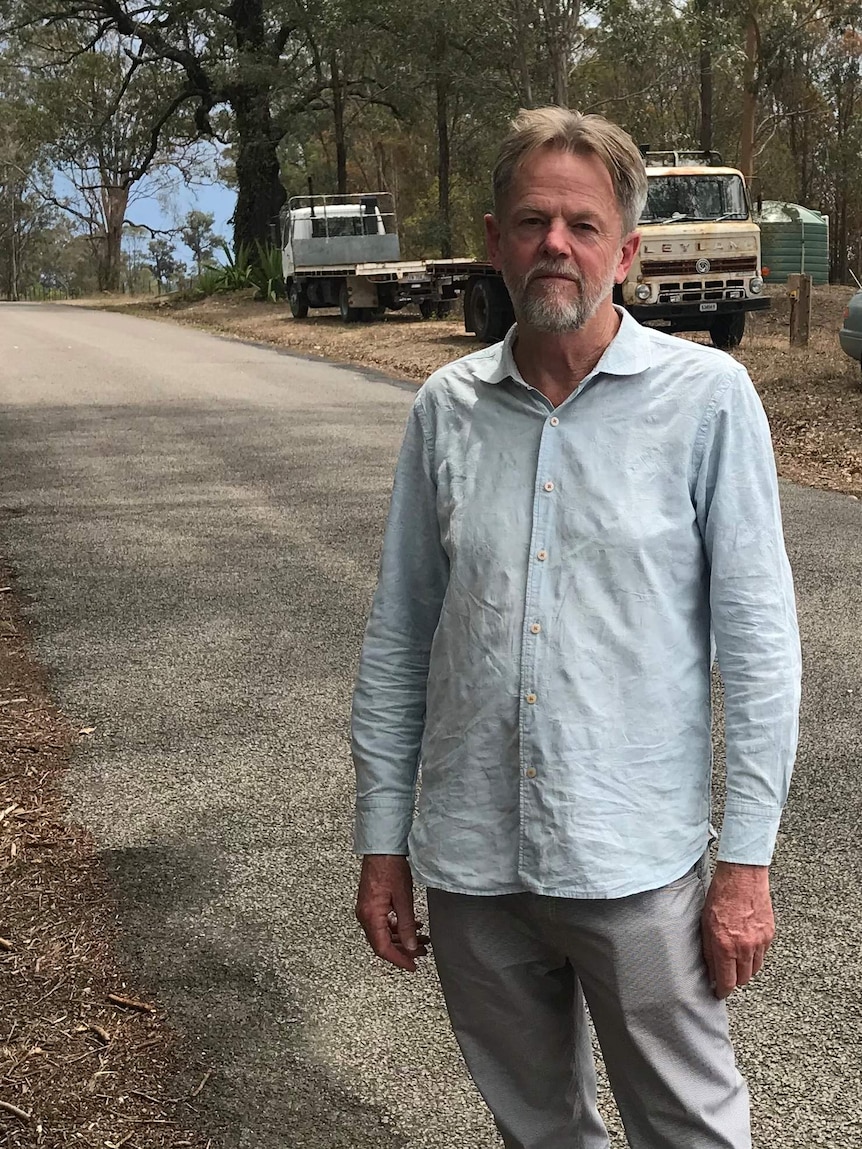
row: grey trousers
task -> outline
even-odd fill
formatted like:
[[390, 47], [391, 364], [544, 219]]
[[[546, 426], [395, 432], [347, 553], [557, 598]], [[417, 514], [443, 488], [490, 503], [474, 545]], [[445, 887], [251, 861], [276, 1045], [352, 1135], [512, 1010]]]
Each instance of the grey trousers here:
[[429, 923], [434, 954], [452, 1026], [474, 1081], [490, 1108], [507, 1149], [608, 1149], [609, 1137], [596, 1107], [596, 1079], [584, 1004], [585, 997], [631, 1149], [751, 1149], [748, 1090], [734, 1062], [725, 1005], [712, 994], [701, 947], [700, 920], [705, 888], [702, 866], [662, 889], [614, 900], [571, 900], [531, 894], [479, 897], [428, 889]]

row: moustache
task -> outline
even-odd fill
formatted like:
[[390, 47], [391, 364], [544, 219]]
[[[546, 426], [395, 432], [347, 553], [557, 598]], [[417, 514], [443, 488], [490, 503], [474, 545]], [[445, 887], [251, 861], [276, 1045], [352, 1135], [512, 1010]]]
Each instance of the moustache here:
[[583, 285], [583, 279], [579, 269], [573, 264], [541, 263], [534, 266], [525, 278], [525, 286], [529, 285], [534, 279], [544, 277], [548, 275], [568, 279], [580, 287]]

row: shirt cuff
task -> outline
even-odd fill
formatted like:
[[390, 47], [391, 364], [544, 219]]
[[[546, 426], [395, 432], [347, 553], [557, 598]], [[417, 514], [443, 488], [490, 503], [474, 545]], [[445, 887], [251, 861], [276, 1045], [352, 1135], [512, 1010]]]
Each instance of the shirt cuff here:
[[730, 863], [760, 866], [768, 866], [771, 862], [783, 810], [759, 807], [753, 808], [726, 808], [719, 844], [718, 860]]
[[406, 806], [400, 803], [370, 804], [357, 801], [355, 814], [354, 833], [354, 852], [359, 855], [371, 854], [408, 855], [408, 838], [413, 818], [413, 804]]

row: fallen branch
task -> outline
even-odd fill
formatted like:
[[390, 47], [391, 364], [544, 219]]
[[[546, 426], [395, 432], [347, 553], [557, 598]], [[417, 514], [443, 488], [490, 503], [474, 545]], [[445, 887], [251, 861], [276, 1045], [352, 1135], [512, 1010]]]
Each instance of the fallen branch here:
[[75, 1064], [91, 1056], [96, 1055], [101, 1056], [105, 1051], [103, 1046], [96, 1046], [77, 1056], [64, 1061], [65, 1066]]
[[156, 1007], [152, 1005], [119, 995], [111, 993], [107, 994], [107, 1000], [112, 1003], [119, 1006], [147, 1013], [156, 1013]]
[[129, 1093], [134, 1096], [139, 1097], [159, 1106], [160, 1108], [165, 1109], [166, 1103], [173, 1104], [177, 1104], [180, 1099], [172, 1098], [160, 1099], [140, 1090], [130, 1089]]
[[8, 1102], [0, 1100], [0, 1109], [9, 1113], [23, 1120], [29, 1121], [32, 1115], [31, 1114]]
[[196, 1098], [202, 1091], [213, 1073], [213, 1069], [209, 1069], [205, 1074], [202, 1080], [193, 1092], [189, 1096], [190, 1099]]
[[18, 697], [14, 698], [5, 700], [0, 700], [0, 706], [5, 706], [22, 703], [25, 703], [29, 700], [25, 697]]
[[164, 1039], [160, 1036], [155, 1036], [133, 1047], [132, 1048], [132, 1052], [137, 1052], [161, 1043]]

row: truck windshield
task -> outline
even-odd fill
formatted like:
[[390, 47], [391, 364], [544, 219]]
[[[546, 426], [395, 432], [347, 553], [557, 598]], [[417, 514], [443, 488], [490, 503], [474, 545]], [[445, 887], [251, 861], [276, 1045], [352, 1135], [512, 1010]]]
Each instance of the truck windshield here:
[[742, 178], [736, 175], [698, 175], [649, 176], [648, 195], [640, 223], [661, 223], [685, 220], [714, 221], [721, 219], [748, 219], [748, 208]]

